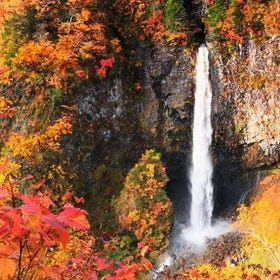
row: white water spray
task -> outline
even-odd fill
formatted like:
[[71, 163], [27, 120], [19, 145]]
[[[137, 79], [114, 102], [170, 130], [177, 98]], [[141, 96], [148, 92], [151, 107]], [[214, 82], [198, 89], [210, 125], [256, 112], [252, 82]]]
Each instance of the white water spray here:
[[185, 242], [190, 243], [200, 246], [204, 245], [206, 238], [213, 238], [228, 231], [227, 223], [223, 222], [219, 222], [212, 226], [213, 196], [212, 174], [213, 169], [210, 150], [212, 137], [211, 114], [212, 91], [209, 76], [209, 68], [208, 51], [206, 45], [202, 45], [199, 47], [195, 69], [196, 74], [195, 78], [196, 84], [194, 112], [193, 133], [192, 165], [190, 170], [191, 192], [190, 226], [182, 231], [182, 235], [181, 237]]
[[213, 206], [213, 200], [212, 171], [213, 170], [210, 152], [209, 150], [211, 145], [212, 132], [211, 119], [211, 109], [212, 91], [209, 79], [209, 72], [208, 51], [205, 45], [201, 45], [198, 51], [196, 66], [196, 86], [194, 111], [193, 134], [192, 166], [191, 169], [191, 193], [192, 199], [190, 215], [190, 225], [193, 230], [198, 232], [210, 226], [211, 225], [211, 221]]

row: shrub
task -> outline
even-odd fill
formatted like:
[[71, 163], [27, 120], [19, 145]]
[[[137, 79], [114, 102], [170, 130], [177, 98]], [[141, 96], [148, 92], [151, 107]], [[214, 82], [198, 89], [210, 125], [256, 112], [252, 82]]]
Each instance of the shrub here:
[[166, 194], [164, 188], [168, 180], [165, 169], [160, 158], [160, 154], [153, 150], [148, 150], [143, 155], [139, 163], [134, 166], [127, 176], [124, 187], [120, 195], [115, 201], [115, 208], [122, 228], [133, 233], [138, 242], [138, 246], [141, 256], [149, 255], [151, 258], [155, 257], [165, 250], [167, 246], [168, 235], [170, 231], [171, 219], [171, 203]]
[[[52, 199], [52, 194], [42, 181], [34, 183], [32, 175], [18, 180], [18, 166], [6, 159], [0, 158], [0, 279], [18, 279], [22, 280], [47, 279], [57, 280], [62, 279], [102, 279], [106, 280], [129, 279], [139, 279], [138, 275], [152, 268], [151, 263], [143, 257], [140, 262], [127, 264], [110, 260], [105, 257], [103, 253], [96, 250], [95, 239], [89, 232], [89, 223], [86, 216], [87, 212], [69, 203], [72, 199], [74, 203], [79, 203], [83, 198], [72, 197], [68, 191], [62, 198], [64, 205], [62, 209], [55, 204]], [[22, 184], [26, 184], [24, 193], [20, 192]]]

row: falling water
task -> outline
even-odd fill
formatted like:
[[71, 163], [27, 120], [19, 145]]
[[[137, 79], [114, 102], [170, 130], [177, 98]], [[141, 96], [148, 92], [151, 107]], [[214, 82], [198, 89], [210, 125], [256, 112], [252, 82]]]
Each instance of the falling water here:
[[[189, 171], [191, 184], [191, 193], [192, 199], [190, 213], [190, 222], [189, 226], [178, 223], [174, 226], [175, 233], [172, 241], [173, 245], [170, 251], [172, 254], [166, 255], [156, 271], [154, 279], [157, 279], [157, 274], [164, 270], [164, 267], [173, 265], [176, 261], [172, 256], [182, 255], [186, 260], [191, 261], [194, 255], [204, 250], [207, 239], [215, 238], [229, 231], [228, 223], [226, 221], [218, 220], [212, 225], [213, 197], [212, 172], [213, 170], [210, 151], [212, 134], [211, 119], [211, 106], [212, 94], [211, 85], [209, 79], [209, 70], [208, 51], [206, 45], [200, 45], [198, 52], [196, 66], [196, 86], [194, 111], [193, 134], [192, 166]], [[186, 255], [187, 252], [191, 252], [191, 255]]]
[[206, 45], [200, 45], [198, 52], [196, 66], [196, 85], [194, 110], [193, 137], [192, 164], [190, 169], [191, 193], [190, 222], [188, 227], [183, 227], [181, 233], [178, 237], [175, 243], [181, 245], [178, 247], [184, 247], [184, 243], [187, 245], [191, 243], [203, 249], [206, 239], [210, 238], [214, 238], [228, 231], [228, 224], [223, 221], [217, 221], [212, 226], [213, 196], [212, 173], [213, 170], [210, 151], [212, 134], [211, 119], [211, 106], [212, 94], [211, 85], [209, 79], [209, 70], [208, 51]]
[[208, 50], [204, 44], [199, 47], [196, 65], [196, 86], [194, 111], [193, 134], [192, 166], [190, 171], [191, 175], [191, 194], [192, 198], [190, 216], [190, 226], [193, 231], [198, 232], [207, 228], [211, 225], [211, 221], [213, 206], [213, 201], [212, 170], [213, 170], [210, 152], [209, 150], [211, 145], [212, 132], [211, 119], [211, 106], [212, 92], [209, 77], [209, 73]]

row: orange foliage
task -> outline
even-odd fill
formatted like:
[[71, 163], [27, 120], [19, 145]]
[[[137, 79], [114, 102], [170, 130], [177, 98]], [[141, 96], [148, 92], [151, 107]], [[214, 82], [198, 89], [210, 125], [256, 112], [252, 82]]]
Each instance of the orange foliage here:
[[274, 280], [279, 279], [279, 272], [272, 272], [268, 269], [262, 267], [258, 265], [251, 265], [239, 263], [235, 265], [221, 266], [217, 266], [206, 263], [207, 264], [198, 265], [182, 273], [178, 273], [175, 279], [190, 280], [219, 280], [257, 280], [261, 279]]
[[13, 107], [12, 102], [11, 102], [5, 98], [4, 97], [0, 97], [0, 118], [9, 118], [13, 117], [16, 112], [16, 108]]
[[[106, 76], [106, 71], [113, 66], [114, 60], [114, 52], [118, 53], [122, 50], [121, 49], [118, 38], [108, 39], [105, 35], [105, 27], [103, 23], [105, 15], [98, 11], [92, 12], [91, 1], [72, 0], [66, 1], [63, 4], [58, 2], [51, 2], [47, 3], [43, 0], [37, 1], [12, 1], [6, 0], [1, 2], [2, 6], [3, 14], [20, 15], [26, 13], [31, 8], [34, 12], [34, 16], [35, 23], [32, 40], [26, 42], [22, 39], [16, 39], [18, 44], [20, 44], [19, 48], [13, 56], [11, 60], [11, 64], [7, 68], [4, 64], [5, 62], [1, 61], [1, 81], [9, 85], [11, 81], [20, 80], [33, 85], [33, 88], [40, 87], [45, 89], [55, 87], [64, 91], [69, 89], [73, 80], [88, 79], [90, 73], [101, 63], [102, 75], [99, 69], [96, 70], [97, 76], [102, 77]], [[68, 20], [61, 20], [59, 17], [62, 12], [68, 12]], [[43, 17], [48, 19], [48, 23], [39, 23]], [[56, 34], [50, 34], [49, 28], [56, 30]], [[4, 27], [7, 20], [6, 16], [2, 23]], [[106, 58], [109, 52], [113, 52], [108, 58]], [[103, 61], [107, 61], [107, 65], [102, 65]], [[4, 47], [5, 41], [2, 41], [2, 48]], [[8, 51], [3, 49], [4, 53]], [[21, 8], [17, 10], [19, 5]], [[53, 39], [54, 35], [57, 39]]]
[[280, 20], [280, 8], [279, 1], [277, 0], [272, 0], [266, 8], [266, 12], [263, 19], [263, 22], [266, 34], [269, 36], [280, 36], [280, 28], [279, 24]]
[[[222, 35], [222, 40], [225, 45], [230, 45], [235, 42], [243, 44], [246, 40], [251, 39], [259, 41], [264, 40], [268, 37], [279, 36], [280, 32], [279, 24], [280, 16], [279, 4], [277, 0], [267, 1], [265, 2], [261, 0], [234, 0], [229, 3], [225, 2], [220, 5], [222, 5], [223, 15], [220, 20], [213, 25], [209, 27], [210, 31], [214, 31], [218, 30], [219, 35]], [[208, 1], [209, 6], [213, 5], [215, 1]]]
[[235, 13], [236, 11], [240, 10], [238, 3], [235, 4], [231, 4], [227, 10], [225, 14], [225, 18], [221, 24], [220, 34], [225, 36], [227, 40], [242, 43], [244, 43], [244, 32], [241, 26], [237, 29], [236, 24], [241, 25], [243, 20], [236, 18]]
[[23, 15], [25, 12], [27, 7], [28, 7], [36, 3], [36, 0], [7, 0], [3, 1], [0, 1], [0, 24], [4, 24], [3, 23], [8, 20], [16, 13], [20, 15]]
[[264, 15], [267, 13], [267, 6], [260, 0], [247, 0], [244, 4], [242, 8], [242, 12], [244, 15], [244, 27], [249, 37], [254, 38], [259, 38], [263, 37], [264, 33], [263, 20]]

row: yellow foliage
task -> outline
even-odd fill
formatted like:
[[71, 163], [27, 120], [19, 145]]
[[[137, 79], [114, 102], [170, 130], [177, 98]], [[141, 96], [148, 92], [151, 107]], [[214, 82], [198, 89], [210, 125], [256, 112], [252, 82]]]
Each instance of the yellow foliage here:
[[181, 279], [187, 279], [196, 280], [200, 279], [215, 280], [242, 280], [265, 279], [269, 280], [274, 279], [279, 279], [277, 278], [271, 278], [271, 275], [267, 273], [266, 269], [260, 267], [247, 265], [247, 264], [238, 263], [237, 265], [231, 266], [233, 265], [225, 266], [217, 266], [210, 264], [206, 263], [201, 265], [196, 266], [189, 271], [189, 277]]
[[137, 210], [133, 210], [135, 211], [132, 211], [128, 213], [128, 217], [130, 218], [131, 222], [138, 221], [139, 221], [139, 214]]
[[11, 161], [7, 158], [3, 157], [0, 157], [0, 184], [4, 183], [5, 179], [10, 175], [14, 175], [17, 174], [19, 169], [20, 169], [20, 165], [16, 163]]
[[280, 24], [279, 26], [280, 18], [280, 8], [279, 1], [277, 0], [273, 0], [269, 2], [267, 11], [265, 15], [264, 14], [264, 19], [263, 19], [265, 31], [268, 36], [280, 36]]
[[41, 155], [39, 152], [41, 148], [47, 148], [52, 149], [57, 151], [59, 149], [60, 145], [58, 141], [62, 136], [71, 133], [72, 127], [69, 116], [65, 115], [58, 119], [57, 119], [53, 125], [47, 127], [45, 131], [40, 133], [30, 133], [27, 135], [20, 133], [12, 133], [6, 142], [5, 146], [2, 152], [5, 154], [10, 154], [10, 156], [27, 158], [32, 159], [41, 160]]
[[[239, 230], [245, 234], [243, 242], [243, 249], [245, 254], [250, 257], [252, 262], [256, 262], [261, 264], [270, 268], [280, 268], [280, 211], [279, 202], [280, 192], [279, 187], [280, 177], [280, 173], [276, 173], [269, 176], [269, 177], [273, 177], [273, 181], [265, 179], [269, 184], [268, 189], [266, 185], [264, 190], [261, 194], [257, 194], [255, 200], [248, 207], [243, 205], [239, 209], [239, 213], [238, 218], [234, 226]], [[261, 181], [261, 187], [263, 184]]]
[[70, 235], [70, 239], [65, 249], [61, 246], [58, 247], [54, 250], [50, 250], [48, 251], [46, 256], [45, 261], [47, 264], [59, 266], [59, 265], [63, 266], [66, 262], [74, 256], [77, 255], [81, 254], [85, 255], [90, 254], [90, 249], [92, 245], [93, 247], [94, 242], [94, 238], [90, 236], [88, 232], [84, 232], [80, 231], [82, 232], [77, 232], [74, 234]]
[[[279, 278], [280, 256], [280, 208], [279, 203], [280, 191], [279, 187], [280, 179], [280, 171], [264, 178], [260, 183], [258, 189], [250, 206], [242, 205], [239, 209], [239, 214], [237, 220], [234, 224], [234, 228], [240, 231], [244, 234], [242, 245], [241, 258], [237, 260], [237, 263], [226, 263], [222, 266], [217, 266], [210, 264], [204, 264], [193, 267], [189, 272], [189, 278], [181, 278], [184, 279], [204, 279], [215, 280], [219, 279], [226, 280], [238, 280], [242, 279], [246, 280], [261, 279], [265, 279], [270, 280]], [[275, 274], [273, 270], [277, 271]]]
[[0, 96], [0, 118], [9, 118], [13, 117], [16, 111], [16, 109], [12, 106], [12, 102], [7, 99], [4, 97]]

